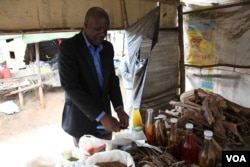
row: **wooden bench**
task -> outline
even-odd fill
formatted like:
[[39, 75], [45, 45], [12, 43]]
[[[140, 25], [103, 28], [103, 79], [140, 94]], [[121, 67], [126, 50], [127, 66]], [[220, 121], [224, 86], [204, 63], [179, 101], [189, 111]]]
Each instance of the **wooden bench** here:
[[42, 83], [40, 79], [38, 79], [37, 74], [33, 74], [27, 73], [24, 75], [15, 75], [11, 78], [8, 78], [0, 79], [0, 90], [12, 90], [3, 95], [5, 96], [9, 96], [14, 94], [18, 94], [19, 98], [20, 107], [24, 107], [24, 103], [23, 92], [24, 91], [32, 89], [35, 89], [36, 96], [39, 97], [40, 103], [40, 105], [43, 109], [45, 106], [43, 94]]

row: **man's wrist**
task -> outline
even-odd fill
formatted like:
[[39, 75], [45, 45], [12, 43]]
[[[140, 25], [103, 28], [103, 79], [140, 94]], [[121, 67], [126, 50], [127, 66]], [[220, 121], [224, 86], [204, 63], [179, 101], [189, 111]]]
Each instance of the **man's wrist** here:
[[104, 117], [106, 113], [103, 111], [102, 113], [101, 111], [101, 115], [100, 113], [97, 118], [95, 119], [97, 122], [101, 122], [99, 121]]
[[116, 113], [117, 112], [121, 110], [123, 110], [123, 106], [119, 106], [115, 108]]

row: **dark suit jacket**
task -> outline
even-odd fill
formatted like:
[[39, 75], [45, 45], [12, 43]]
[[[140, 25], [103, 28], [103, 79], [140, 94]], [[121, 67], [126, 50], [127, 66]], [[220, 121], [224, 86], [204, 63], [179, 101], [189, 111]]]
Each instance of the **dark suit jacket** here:
[[123, 106], [122, 97], [119, 85], [119, 78], [115, 75], [115, 71], [113, 62], [114, 52], [112, 44], [107, 41], [102, 41], [103, 49], [100, 55], [104, 80], [104, 85], [102, 89], [100, 88], [96, 71], [91, 54], [86, 45], [86, 44], [81, 31], [73, 37], [62, 42], [59, 48], [59, 56], [58, 60], [59, 66], [59, 73], [61, 84], [65, 91], [65, 102], [62, 119], [62, 128], [71, 135], [78, 138], [85, 134], [90, 134], [95, 135], [96, 131], [96, 127], [99, 123], [95, 120], [100, 113], [104, 110], [107, 114], [111, 114], [111, 106], [110, 99], [114, 107]]

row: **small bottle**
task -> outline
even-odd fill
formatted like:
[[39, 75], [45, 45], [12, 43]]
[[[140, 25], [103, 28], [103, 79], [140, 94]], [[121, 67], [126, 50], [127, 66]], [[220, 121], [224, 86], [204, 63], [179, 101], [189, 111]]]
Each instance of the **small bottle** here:
[[133, 124], [133, 128], [137, 127], [138, 126], [143, 126], [142, 119], [139, 108], [135, 108], [133, 112], [132, 122]]
[[147, 112], [145, 126], [145, 133], [147, 140], [148, 143], [152, 145], [155, 145], [155, 127], [153, 117], [154, 110], [151, 108], [149, 108], [146, 110]]
[[172, 118], [170, 119], [170, 123], [171, 129], [170, 127], [170, 132], [168, 140], [168, 147], [167, 145], [169, 153], [172, 154], [178, 161], [180, 158], [180, 142], [179, 137], [177, 131], [177, 125], [178, 119], [176, 118]]
[[156, 146], [165, 146], [166, 148], [168, 139], [167, 133], [167, 130], [166, 126], [167, 126], [166, 116], [164, 115], [159, 114], [156, 118], [155, 116], [155, 142]]
[[189, 123], [185, 124], [186, 132], [183, 142], [182, 140], [181, 149], [181, 160], [184, 160], [185, 162], [185, 164], [191, 164], [197, 162], [197, 147], [193, 132], [193, 124]]
[[198, 163], [199, 167], [215, 167], [216, 165], [216, 153], [212, 142], [213, 138], [213, 132], [209, 130], [205, 130], [204, 133], [204, 142], [202, 147], [199, 153], [198, 158]]

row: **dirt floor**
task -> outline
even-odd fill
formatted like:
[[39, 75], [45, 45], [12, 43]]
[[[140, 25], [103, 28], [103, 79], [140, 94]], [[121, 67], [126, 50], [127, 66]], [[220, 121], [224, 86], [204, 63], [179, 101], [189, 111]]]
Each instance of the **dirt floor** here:
[[[0, 113], [0, 167], [7, 167], [3, 166], [3, 162], [5, 161], [4, 165], [6, 165], [6, 161], [9, 161], [7, 166], [11, 166], [9, 165], [14, 163], [11, 163], [9, 159], [13, 159], [13, 157], [24, 157], [20, 159], [28, 159], [32, 155], [47, 152], [47, 153], [51, 152], [60, 151], [59, 149], [70, 147], [74, 147], [73, 146], [72, 138], [61, 129], [61, 117], [62, 109], [64, 101], [64, 94], [63, 90], [59, 87], [56, 88], [44, 89], [44, 100], [46, 105], [44, 109], [41, 108], [39, 100], [33, 91], [26, 92], [24, 96], [24, 106], [20, 112], [8, 115], [4, 113]], [[12, 96], [1, 100], [2, 102], [7, 100], [13, 100], [18, 106], [19, 104], [18, 96]]]
[[[15, 167], [17, 163], [19, 167], [20, 166], [27, 166], [23, 163], [25, 163], [26, 159], [29, 159], [35, 155], [41, 155], [39, 154], [47, 155], [52, 154], [54, 155], [60, 153], [62, 149], [70, 148], [74, 147], [72, 138], [66, 133], [62, 130], [61, 125], [61, 118], [64, 101], [64, 91], [59, 86], [54, 88], [47, 88], [43, 90], [45, 105], [44, 109], [41, 108], [39, 100], [36, 96], [34, 91], [30, 91], [25, 93], [24, 98], [24, 106], [21, 112], [16, 113], [8, 115], [0, 112], [0, 167]], [[1, 103], [5, 101], [12, 100], [19, 106], [18, 96], [12, 96], [11, 97], [5, 98], [1, 97]], [[121, 92], [124, 94], [123, 87]]]

